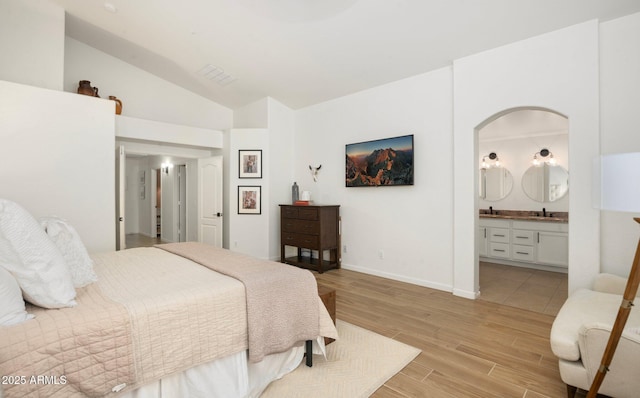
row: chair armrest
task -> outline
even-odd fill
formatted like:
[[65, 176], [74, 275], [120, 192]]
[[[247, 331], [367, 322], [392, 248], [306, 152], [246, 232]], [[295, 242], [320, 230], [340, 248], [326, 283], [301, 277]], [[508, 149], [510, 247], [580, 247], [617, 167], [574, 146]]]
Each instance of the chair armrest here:
[[[638, 358], [640, 358], [640, 337], [639, 330], [637, 326], [624, 329], [605, 379], [599, 391], [609, 396], [622, 397], [636, 397], [640, 387], [640, 379], [638, 375]], [[582, 326], [579, 335], [579, 344], [583, 364], [587, 372], [588, 380], [593, 380], [600, 366], [603, 353], [609, 338], [612, 326], [604, 323], [593, 323]]]
[[593, 285], [593, 290], [601, 292], [614, 294], [623, 295], [626, 287], [627, 279], [621, 277], [613, 274], [602, 273], [597, 275]]

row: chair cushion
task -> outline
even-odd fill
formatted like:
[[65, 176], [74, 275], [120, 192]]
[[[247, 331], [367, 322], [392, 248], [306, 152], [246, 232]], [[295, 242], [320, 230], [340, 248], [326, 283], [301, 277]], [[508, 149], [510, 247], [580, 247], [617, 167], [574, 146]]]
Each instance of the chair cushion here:
[[[622, 299], [621, 295], [599, 292], [586, 289], [579, 289], [570, 296], [563, 305], [553, 323], [550, 336], [551, 347], [553, 352], [557, 357], [570, 361], [580, 360], [579, 333], [583, 325], [597, 323], [612, 325], [617, 315]], [[631, 310], [625, 329], [640, 327], [640, 312]]]

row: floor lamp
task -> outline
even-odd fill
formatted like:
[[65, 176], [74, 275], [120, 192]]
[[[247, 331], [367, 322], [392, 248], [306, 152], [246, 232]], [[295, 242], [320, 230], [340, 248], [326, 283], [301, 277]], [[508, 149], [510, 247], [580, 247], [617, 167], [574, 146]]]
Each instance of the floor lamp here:
[[[640, 153], [626, 153], [613, 155], [602, 156], [600, 162], [601, 202], [599, 207], [603, 210], [607, 210], [640, 213]], [[595, 376], [588, 394], [586, 398], [595, 398], [608, 370], [616, 350], [617, 346], [633, 305], [633, 301], [636, 296], [640, 279], [640, 241], [639, 241], [619, 310], [606, 347], [603, 354], [600, 366]], [[640, 218], [633, 219], [640, 224]]]

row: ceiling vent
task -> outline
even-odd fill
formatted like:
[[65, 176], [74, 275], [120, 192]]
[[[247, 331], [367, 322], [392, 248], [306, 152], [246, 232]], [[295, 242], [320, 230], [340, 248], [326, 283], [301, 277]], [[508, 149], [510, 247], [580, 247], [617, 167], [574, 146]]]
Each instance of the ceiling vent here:
[[209, 80], [217, 83], [222, 86], [227, 86], [238, 79], [226, 73], [225, 73], [223, 69], [214, 65], [207, 64], [196, 73], [202, 76]]

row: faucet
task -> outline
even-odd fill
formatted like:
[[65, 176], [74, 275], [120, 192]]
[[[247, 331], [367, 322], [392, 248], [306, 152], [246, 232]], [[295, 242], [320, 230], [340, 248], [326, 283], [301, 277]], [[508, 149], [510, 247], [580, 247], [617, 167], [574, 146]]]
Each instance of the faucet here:
[[541, 209], [543, 210], [543, 217], [546, 217], [546, 208]]
[[493, 214], [493, 210], [492, 206], [489, 207], [490, 213], [491, 214]]

